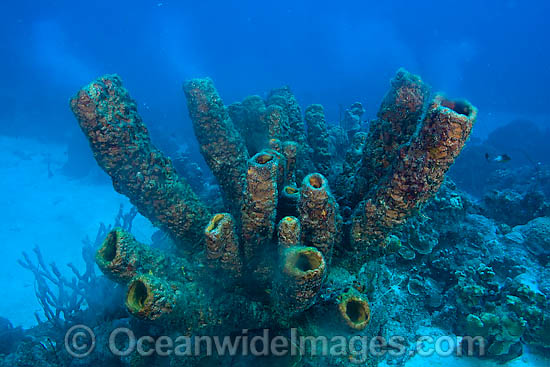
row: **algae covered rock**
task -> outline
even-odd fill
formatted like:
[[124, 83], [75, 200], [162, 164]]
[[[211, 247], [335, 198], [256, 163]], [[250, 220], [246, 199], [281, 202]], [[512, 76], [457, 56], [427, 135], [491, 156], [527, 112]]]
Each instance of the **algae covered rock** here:
[[522, 226], [519, 226], [513, 229], [522, 234], [525, 245], [533, 255], [539, 256], [543, 260], [549, 261], [547, 260], [550, 255], [550, 217], [541, 217], [533, 220]]
[[505, 223], [511, 226], [522, 225], [540, 216], [548, 215], [548, 203], [545, 202], [545, 195], [539, 191], [531, 191], [524, 193], [520, 193], [514, 190], [507, 189], [502, 191], [494, 190], [485, 195], [483, 201], [485, 209], [484, 211], [487, 216], [496, 220], [496, 221]]

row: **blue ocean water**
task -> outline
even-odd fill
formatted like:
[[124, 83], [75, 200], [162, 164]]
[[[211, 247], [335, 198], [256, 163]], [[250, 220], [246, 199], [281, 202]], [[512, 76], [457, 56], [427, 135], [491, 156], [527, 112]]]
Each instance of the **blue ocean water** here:
[[[183, 177], [210, 214], [229, 211], [235, 216], [238, 252], [250, 242], [238, 232], [244, 226], [230, 203], [244, 204], [253, 188], [245, 186], [243, 198], [223, 196], [239, 163], [236, 148], [213, 158], [206, 146], [241, 146], [247, 159], [268, 146], [264, 115], [227, 109], [240, 137], [224, 145], [224, 124], [202, 127], [218, 139], [209, 145], [196, 138], [199, 122], [193, 116], [191, 92], [181, 89], [187, 79], [210, 77], [225, 107], [255, 94], [265, 113], [274, 89], [288, 85], [300, 111], [304, 142], [292, 131], [277, 138], [298, 141], [298, 170], [292, 183], [298, 190], [305, 175], [324, 169], [336, 207], [334, 261], [324, 254], [328, 269], [308, 310], [312, 316], [301, 316], [275, 328], [282, 334], [294, 327], [316, 336], [334, 327], [310, 320], [338, 320], [337, 309], [343, 290], [356, 289], [370, 304], [371, 320], [365, 331], [343, 330], [344, 337], [404, 335], [406, 351], [415, 349], [415, 337], [478, 334], [487, 339], [489, 354], [481, 358], [430, 357], [430, 364], [489, 365], [495, 364], [548, 366], [550, 359], [550, 241], [550, 118], [547, 95], [550, 82], [549, 1], [438, 1], [234, 1], [35, 1], [1, 2], [0, 165], [1, 214], [0, 221], [0, 366], [151, 365], [193, 365], [201, 359], [113, 356], [107, 345], [110, 330], [120, 326], [132, 328], [138, 336], [198, 331], [143, 322], [123, 306], [128, 284], [116, 284], [96, 266], [95, 254], [112, 225], [122, 226], [140, 242], [186, 262], [179, 265], [201, 280], [208, 277], [202, 268], [205, 249], [183, 249], [167, 227], [166, 217], [189, 209], [165, 204], [165, 198], [120, 188], [139, 174], [160, 191], [172, 193], [169, 179], [158, 173], [164, 166], [160, 158], [138, 168], [139, 154], [113, 164], [135, 166], [110, 173], [102, 159], [125, 146], [124, 139], [106, 141], [101, 152], [77, 115], [68, 103], [83, 87], [105, 74], [118, 74], [137, 107], [154, 145], [171, 159], [178, 174]], [[479, 112], [470, 137], [449, 171], [439, 159], [419, 174], [432, 184], [432, 172], [447, 173], [428, 198], [406, 213], [407, 221], [390, 229], [399, 246], [354, 264], [350, 230], [358, 213], [358, 202], [384, 191], [386, 181], [369, 182], [367, 193], [353, 194], [369, 156], [363, 145], [381, 138], [387, 154], [372, 153], [373, 161], [403, 174], [400, 162], [413, 161], [409, 150], [427, 120], [428, 100], [423, 105], [416, 132], [397, 144], [406, 131], [381, 124], [380, 105], [400, 67], [422, 78], [434, 93], [442, 90], [451, 101], [468, 100]], [[280, 310], [280, 280], [247, 292], [242, 284], [211, 286], [224, 298], [236, 294]], [[97, 337], [94, 352], [81, 360], [68, 352], [65, 334], [73, 325], [88, 325]], [[411, 366], [427, 362], [417, 351], [405, 357], [372, 357], [361, 364], [394, 364]], [[276, 193], [266, 243], [273, 247], [277, 241], [276, 227], [283, 215], [281, 187]], [[289, 365], [347, 366], [353, 362], [349, 357], [333, 357], [284, 361]], [[274, 361], [249, 357], [208, 360], [213, 365], [268, 365]], [[354, 102], [360, 102], [365, 113], [357, 115], [358, 130], [344, 128]], [[308, 106], [321, 103], [324, 112], [321, 126], [308, 119]], [[424, 188], [408, 179], [404, 202], [413, 201]], [[433, 141], [461, 141], [454, 134], [433, 129]], [[230, 162], [217, 173], [212, 162], [222, 157]], [[270, 257], [269, 274], [279, 267], [277, 253]], [[130, 101], [109, 104], [128, 114]], [[466, 117], [459, 104], [447, 105], [448, 110]], [[146, 208], [171, 207], [158, 217]], [[140, 141], [138, 151], [154, 155]], [[245, 264], [248, 277], [259, 272]], [[393, 311], [379, 311], [385, 303]]]

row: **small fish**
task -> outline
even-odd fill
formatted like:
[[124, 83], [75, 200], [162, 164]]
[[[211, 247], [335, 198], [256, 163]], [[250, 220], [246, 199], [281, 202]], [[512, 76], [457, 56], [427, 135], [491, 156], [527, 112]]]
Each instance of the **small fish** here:
[[505, 163], [510, 161], [511, 159], [511, 157], [506, 154], [503, 154], [499, 155], [492, 159], [490, 159], [490, 157], [489, 153], [486, 153], [485, 156], [486, 160], [498, 163]]

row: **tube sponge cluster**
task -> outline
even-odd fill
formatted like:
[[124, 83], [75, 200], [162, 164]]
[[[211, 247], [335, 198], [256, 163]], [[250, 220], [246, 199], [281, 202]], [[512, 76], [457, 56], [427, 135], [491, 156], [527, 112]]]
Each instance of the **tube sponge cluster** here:
[[[191, 242], [195, 245], [193, 253], [182, 251], [175, 255], [151, 249], [120, 229], [112, 230], [97, 253], [96, 261], [106, 276], [128, 287], [125, 307], [135, 317], [176, 327], [183, 332], [233, 330], [288, 326], [290, 320], [299, 324], [308, 321], [300, 314], [313, 307], [332, 307], [343, 325], [358, 331], [366, 328], [371, 318], [367, 297], [353, 287], [333, 298], [324, 284], [333, 262], [343, 255], [356, 259], [372, 253], [368, 250], [382, 246], [388, 234], [439, 189], [445, 174], [469, 136], [477, 111], [469, 102], [451, 100], [439, 94], [430, 99], [430, 89], [420, 78], [400, 69], [368, 133], [360, 131], [363, 106], [355, 103], [348, 115], [350, 129], [340, 135], [353, 134], [340, 177], [332, 173], [329, 136], [322, 105], [312, 105], [306, 109], [304, 119], [296, 99], [288, 87], [273, 90], [266, 100], [254, 95], [226, 108], [211, 79], [194, 79], [183, 84], [189, 113], [201, 152], [220, 185], [225, 203], [224, 213], [211, 214], [185, 181], [177, 176], [170, 161], [151, 144], [146, 127], [137, 113], [136, 103], [129, 97], [118, 76], [110, 75], [98, 79], [82, 89], [71, 101], [71, 107], [89, 141], [98, 164], [111, 176], [116, 190], [128, 196], [143, 215], [166, 231], [180, 244]], [[342, 218], [339, 203], [347, 207]], [[331, 192], [335, 182], [338, 199]]]
[[[263, 131], [270, 135], [266, 141], [269, 146], [253, 155], [247, 162], [245, 169], [238, 175], [245, 177], [240, 202], [240, 213], [236, 216], [240, 261], [235, 259], [236, 251], [231, 250], [231, 254], [216, 253], [216, 258], [230, 257], [232, 264], [241, 264], [251, 276], [247, 288], [269, 287], [273, 280], [281, 270], [280, 264], [284, 262], [282, 255], [283, 251], [278, 251], [276, 228], [281, 217], [294, 216], [295, 220], [292, 230], [300, 233], [292, 242], [290, 232], [284, 223], [279, 229], [284, 228], [279, 234], [286, 233], [287, 247], [305, 244], [318, 249], [325, 256], [331, 256], [332, 249], [336, 236], [337, 204], [328, 187], [328, 181], [320, 174], [315, 174], [315, 179], [322, 185], [311, 193], [309, 187], [304, 191], [296, 185], [297, 169], [300, 154], [307, 146], [300, 109], [288, 88], [283, 88], [272, 93], [267, 101], [265, 112], [257, 98], [248, 97], [241, 103], [230, 106], [231, 115], [235, 118], [242, 120], [237, 126], [241, 126], [241, 132], [247, 133], [243, 126], [242, 121], [256, 120], [269, 121]], [[215, 118], [220, 113], [199, 114], [195, 112], [198, 105], [202, 111], [220, 111], [218, 98], [214, 88], [209, 80], [191, 80], [185, 87], [191, 119], [199, 135], [207, 135], [207, 130], [203, 131], [203, 126], [219, 124], [222, 120], [232, 126], [231, 117], [227, 119]], [[218, 137], [219, 144], [217, 151], [201, 148], [222, 161], [227, 153], [218, 152], [225, 146], [230, 146], [225, 137]], [[209, 246], [219, 249], [223, 247], [214, 245], [210, 235], [206, 242]], [[288, 127], [296, 133], [281, 129], [288, 119]], [[307, 230], [303, 233], [299, 231], [303, 221]], [[297, 141], [286, 140], [281, 142], [278, 138], [284, 139], [291, 136]], [[236, 165], [232, 170], [243, 170], [242, 166]], [[299, 211], [299, 202], [303, 202], [303, 211]], [[232, 245], [225, 248], [225, 252], [236, 247]], [[214, 122], [208, 123], [207, 118], [214, 118]], [[209, 257], [213, 258], [212, 251], [208, 250]], [[188, 90], [193, 90], [191, 96]], [[220, 176], [218, 180], [225, 179]], [[278, 134], [271, 135], [274, 131]], [[197, 88], [189, 86], [201, 86]]]
[[[175, 327], [187, 331], [209, 330], [213, 328], [231, 330], [242, 326], [271, 325], [272, 312], [267, 306], [236, 293], [220, 297], [216, 293], [217, 287], [215, 281], [210, 279], [203, 269], [211, 269], [207, 267], [200, 267], [199, 264], [187, 262], [182, 258], [165, 254], [135, 240], [132, 235], [116, 227], [107, 236], [96, 255], [96, 261], [100, 268], [108, 277], [116, 282], [127, 286], [125, 304], [129, 313], [140, 319], [159, 322], [167, 326]], [[218, 219], [217, 226], [222, 226], [231, 218], [226, 215]]]

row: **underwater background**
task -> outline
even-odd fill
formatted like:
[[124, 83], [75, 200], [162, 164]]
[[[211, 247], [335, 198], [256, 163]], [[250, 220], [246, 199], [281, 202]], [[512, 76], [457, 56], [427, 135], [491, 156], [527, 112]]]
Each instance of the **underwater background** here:
[[[7, 1], [0, 3], [2, 46], [0, 96], [0, 241], [0, 366], [203, 366], [292, 365], [315, 366], [371, 365], [550, 366], [550, 115], [547, 109], [550, 80], [549, 1], [277, 1], [144, 1]], [[386, 353], [358, 360], [353, 350], [324, 356], [281, 358], [270, 356], [142, 356], [138, 352], [120, 357], [108, 349], [110, 331], [122, 326], [138, 335], [235, 335], [248, 328], [253, 336], [268, 328], [275, 335], [285, 335], [295, 328], [303, 335], [353, 338], [403, 336], [402, 355], [394, 345], [382, 348]], [[421, 335], [433, 338], [420, 344], [426, 349], [440, 337], [483, 336], [487, 350], [480, 355], [479, 345], [451, 344], [452, 356], [424, 356], [417, 349]], [[67, 350], [68, 330], [75, 325], [86, 325], [96, 337], [93, 352], [80, 358]], [[457, 351], [478, 353], [471, 357], [457, 357]]]

